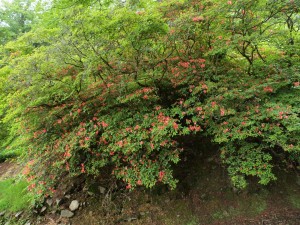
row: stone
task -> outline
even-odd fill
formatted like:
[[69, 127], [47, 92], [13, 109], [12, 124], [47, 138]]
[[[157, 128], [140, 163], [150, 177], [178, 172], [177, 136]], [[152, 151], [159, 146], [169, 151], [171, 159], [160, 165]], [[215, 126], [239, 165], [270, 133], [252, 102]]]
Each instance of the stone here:
[[63, 217], [70, 218], [74, 216], [74, 213], [68, 210], [62, 210], [60, 216]]
[[53, 202], [53, 200], [49, 198], [49, 199], [46, 200], [46, 202], [48, 206], [52, 206]]
[[99, 190], [101, 194], [105, 194], [106, 190], [106, 188], [101, 186], [99, 186]]
[[79, 207], [79, 201], [77, 200], [73, 200], [69, 206], [69, 209], [72, 211], [74, 211], [78, 209]]
[[5, 215], [6, 211], [2, 211], [1, 213], [0, 211], [0, 217]]
[[15, 218], [19, 218], [23, 213], [23, 211], [20, 211], [15, 214]]
[[68, 199], [72, 198], [70, 197], [72, 196], [68, 194], [68, 195], [63, 196]]
[[59, 206], [61, 204], [62, 200], [60, 199], [56, 199], [56, 205]]
[[31, 225], [31, 223], [29, 221], [24, 224], [26, 225]]
[[86, 193], [90, 196], [94, 196], [95, 194], [93, 192], [89, 191]]
[[131, 222], [138, 219], [139, 218], [134, 217], [130, 217], [125, 219], [124, 220], [124, 221]]
[[43, 206], [40, 211], [40, 213], [42, 213], [46, 211], [47, 207], [45, 206]]

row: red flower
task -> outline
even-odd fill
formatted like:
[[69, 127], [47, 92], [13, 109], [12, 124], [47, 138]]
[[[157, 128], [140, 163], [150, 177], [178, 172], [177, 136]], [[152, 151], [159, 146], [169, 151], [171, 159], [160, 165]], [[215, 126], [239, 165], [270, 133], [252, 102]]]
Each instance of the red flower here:
[[102, 120], [101, 124], [104, 128], [108, 126], [108, 124], [103, 121]]
[[82, 163], [81, 166], [81, 173], [85, 173], [86, 172], [85, 169], [84, 163]]
[[162, 181], [165, 175], [165, 172], [163, 171], [159, 171], [159, 181]]
[[69, 171], [70, 169], [68, 161], [66, 164], [66, 170]]
[[220, 110], [220, 115], [223, 116], [225, 115], [225, 110], [226, 109], [222, 108]]
[[176, 131], [178, 129], [178, 125], [175, 121], [173, 124], [173, 127]]
[[196, 22], [203, 21], [204, 20], [203, 16], [198, 16], [191, 19], [193, 20], [191, 21]]
[[273, 92], [273, 88], [269, 86], [268, 86], [264, 88], [264, 92], [268, 92], [272, 93]]

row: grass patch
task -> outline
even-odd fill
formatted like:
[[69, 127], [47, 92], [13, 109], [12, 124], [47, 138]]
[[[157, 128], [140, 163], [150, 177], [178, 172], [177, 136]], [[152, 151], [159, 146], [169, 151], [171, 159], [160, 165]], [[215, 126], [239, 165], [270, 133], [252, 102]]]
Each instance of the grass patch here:
[[22, 210], [29, 209], [33, 202], [33, 195], [27, 191], [27, 188], [28, 184], [26, 181], [22, 180], [17, 181], [13, 179], [5, 179], [7, 180], [0, 181], [0, 211], [4, 211], [15, 212]]

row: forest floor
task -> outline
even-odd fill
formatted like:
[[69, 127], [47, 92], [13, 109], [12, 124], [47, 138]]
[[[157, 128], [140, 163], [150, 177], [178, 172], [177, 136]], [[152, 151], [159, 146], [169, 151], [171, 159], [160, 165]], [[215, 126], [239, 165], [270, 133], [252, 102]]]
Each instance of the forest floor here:
[[[175, 169], [175, 174], [180, 180], [177, 189], [173, 191], [162, 185], [150, 191], [142, 188], [131, 192], [125, 191], [109, 191], [110, 183], [102, 180], [93, 184], [97, 190], [97, 185], [106, 188], [105, 193], [96, 192], [77, 189], [72, 190], [71, 196], [66, 197], [59, 209], [68, 208], [70, 201], [74, 199], [86, 203], [77, 210], [72, 218], [61, 218], [58, 211], [47, 209], [46, 214], [27, 217], [24, 221], [31, 220], [31, 224], [50, 225], [62, 224], [83, 225], [95, 225], [99, 224], [110, 225], [116, 224], [133, 225], [187, 225], [210, 224], [215, 225], [219, 224], [246, 225], [251, 224], [260, 225], [300, 225], [300, 180], [295, 171], [282, 171], [277, 173], [278, 180], [267, 186], [263, 187], [251, 180], [248, 189], [239, 193], [231, 187], [225, 170], [213, 155], [200, 154], [187, 156]], [[15, 163], [4, 162], [0, 166], [0, 179], [13, 175], [16, 171], [20, 171]]]
[[277, 174], [278, 180], [272, 184], [266, 187], [261, 187], [251, 180], [248, 189], [242, 192], [238, 193], [234, 191], [228, 181], [225, 169], [211, 157], [206, 158], [192, 157], [188, 158], [189, 162], [183, 164], [177, 168], [177, 176], [181, 179], [177, 189], [174, 191], [170, 191], [166, 188], [160, 187], [150, 192], [146, 190], [138, 190], [115, 197], [113, 205], [103, 205], [103, 207], [99, 207], [99, 202], [103, 201], [103, 197], [97, 198], [91, 201], [91, 205], [81, 211], [71, 220], [74, 225], [117, 224], [148, 225], [187, 225], [210, 224], [246, 225], [250, 224], [261, 225], [300, 225], [300, 187], [297, 175], [293, 172], [288, 173], [284, 172]]

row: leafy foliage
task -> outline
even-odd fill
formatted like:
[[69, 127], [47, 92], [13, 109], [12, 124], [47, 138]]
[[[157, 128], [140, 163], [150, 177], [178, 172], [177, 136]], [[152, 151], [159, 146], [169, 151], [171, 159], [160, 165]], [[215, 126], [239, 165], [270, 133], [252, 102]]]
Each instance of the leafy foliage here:
[[227, 166], [233, 185], [243, 189], [247, 184], [245, 177], [256, 176], [261, 184], [266, 184], [275, 179], [272, 168], [276, 162], [273, 158], [279, 155], [289, 164], [299, 164], [299, 104], [299, 41], [297, 13], [299, 7], [297, 1], [188, 1], [140, 2], [136, 4], [98, 4], [91, 2], [55, 1], [55, 6], [68, 6], [63, 11], [55, 7], [45, 14], [41, 26], [19, 38], [13, 45], [6, 45], [8, 65], [0, 69], [9, 73], [6, 84], [11, 90], [6, 100], [9, 107], [4, 122], [12, 121], [11, 136], [18, 137], [11, 145], [25, 150], [25, 157], [29, 162], [24, 172], [36, 186], [37, 193], [54, 192], [57, 182], [62, 174], [77, 175], [81, 173], [98, 176], [104, 168], [109, 168], [114, 176], [126, 182], [128, 190], [139, 185], [151, 187], [161, 182], [175, 188], [177, 182], [172, 175], [172, 165], [180, 160], [180, 153], [186, 150], [180, 145], [179, 138], [187, 138], [191, 134], [209, 138], [220, 145], [220, 157]]

